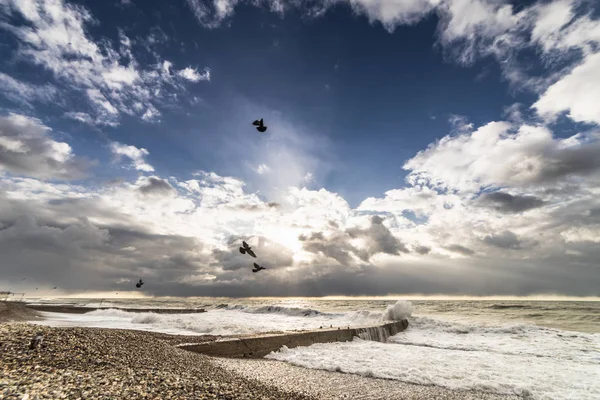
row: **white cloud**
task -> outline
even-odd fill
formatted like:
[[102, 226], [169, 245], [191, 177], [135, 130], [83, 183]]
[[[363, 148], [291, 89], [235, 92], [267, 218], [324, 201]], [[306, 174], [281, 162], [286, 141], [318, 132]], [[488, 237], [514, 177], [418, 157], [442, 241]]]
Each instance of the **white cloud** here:
[[[433, 12], [437, 13], [439, 20], [437, 31], [438, 41], [446, 55], [460, 64], [470, 64], [483, 57], [492, 56], [498, 61], [505, 77], [517, 90], [529, 90], [543, 93], [535, 106], [545, 118], [552, 118], [564, 111], [569, 111], [569, 117], [578, 122], [599, 123], [600, 85], [600, 74], [593, 74], [599, 68], [598, 53], [600, 46], [600, 21], [597, 17], [593, 18], [593, 7], [589, 2], [577, 0], [557, 0], [546, 2], [538, 2], [518, 9], [504, 0], [333, 0], [320, 5], [302, 9], [313, 16], [322, 15], [329, 7], [339, 4], [349, 4], [355, 12], [366, 15], [372, 23], [379, 22], [391, 32], [399, 25], [410, 25], [423, 19]], [[233, 15], [235, 6], [243, 2], [236, 0], [220, 0], [206, 3], [195, 0], [187, 0], [188, 4], [202, 25], [214, 28]], [[566, 61], [566, 66], [543, 76], [531, 76], [527, 73], [531, 66], [523, 66], [517, 55], [523, 50], [541, 52], [540, 64], [552, 65], [557, 60]], [[305, 7], [305, 3], [285, 2], [274, 8], [271, 1], [252, 3], [258, 6], [266, 5], [281, 12], [288, 7]], [[571, 50], [581, 51], [582, 58], [573, 57]]]
[[31, 102], [38, 101], [45, 103], [52, 101], [58, 101], [57, 96], [58, 90], [53, 86], [48, 84], [42, 85], [35, 85], [20, 81], [4, 73], [0, 72], [0, 86], [2, 90], [0, 94], [13, 101], [27, 106], [32, 107]]
[[64, 114], [65, 117], [73, 119], [84, 123], [90, 124], [94, 123], [92, 118], [89, 114], [81, 112], [68, 112]]
[[51, 130], [38, 119], [12, 113], [7, 116], [0, 116], [0, 171], [8, 171], [14, 174], [31, 176], [42, 179], [77, 179], [85, 176], [90, 163], [74, 155], [71, 148], [67, 143], [54, 140], [50, 135]]
[[178, 72], [178, 75], [184, 78], [189, 81], [195, 82], [204, 81], [210, 81], [210, 69], [205, 69], [201, 74], [195, 69], [190, 67], [186, 67], [188, 68], [183, 69]]
[[[144, 68], [134, 57], [131, 39], [119, 32], [119, 45], [115, 49], [108, 40], [96, 42], [89, 36], [87, 26], [96, 21], [86, 8], [66, 3], [62, 0], [7, 0], [5, 6], [0, 9], [0, 16], [19, 16], [27, 20], [26, 24], [13, 25], [14, 18], [6, 18], [0, 27], [13, 34], [20, 41], [17, 55], [22, 61], [33, 64], [51, 72], [55, 76], [57, 86], [62, 89], [83, 92], [87, 96], [91, 110], [85, 112], [93, 116], [82, 122], [113, 126], [118, 125], [122, 113], [139, 117], [145, 120], [154, 120], [159, 113], [156, 107], [173, 103], [172, 94], [183, 91], [182, 81], [195, 82], [209, 79], [209, 72], [199, 73], [190, 67], [176, 73], [177, 80], [169, 74], [162, 73], [163, 61], [158, 62], [159, 67]], [[10, 78], [0, 76], [0, 81], [10, 82], [12, 97], [22, 101], [39, 100], [47, 101], [53, 90], [51, 86], [44, 87], [43, 91], [36, 92]], [[25, 89], [17, 93], [18, 88]]]
[[[201, 171], [191, 179], [163, 178], [158, 174], [99, 188], [44, 182], [30, 178], [0, 176], [0, 249], [10, 265], [19, 265], [26, 253], [41, 279], [49, 264], [59, 269], [74, 288], [84, 279], [73, 280], [79, 270], [94, 282], [114, 281], [143, 273], [160, 279], [165, 294], [184, 293], [189, 284], [197, 296], [199, 288], [211, 287], [217, 294], [248, 287], [248, 293], [275, 293], [278, 288], [356, 294], [370, 280], [377, 290], [443, 290], [447, 279], [470, 292], [476, 286], [502, 291], [523, 279], [528, 291], [538, 288], [583, 294], [597, 289], [598, 238], [600, 234], [600, 138], [595, 131], [581, 131], [567, 138], [557, 138], [549, 127], [530, 123], [514, 106], [508, 110], [511, 121], [495, 121], [476, 127], [462, 117], [452, 117], [453, 131], [405, 162], [408, 186], [388, 191], [382, 197], [368, 197], [354, 210], [342, 196], [324, 189], [310, 190], [304, 187], [309, 181], [315, 186], [331, 166], [325, 139], [309, 137], [274, 114], [269, 119], [270, 133], [267, 152], [252, 151], [259, 145], [253, 142], [238, 151], [257, 155], [248, 164], [256, 167], [267, 190], [251, 193], [242, 178]], [[563, 1], [527, 7], [518, 12], [503, 1], [443, 0], [438, 2], [353, 0], [352, 6], [391, 30], [395, 25], [413, 23], [435, 10], [441, 17], [438, 40], [458, 62], [468, 63], [488, 54], [513, 66], [504, 70], [542, 94], [534, 107], [548, 119], [566, 111], [576, 121], [598, 123], [596, 77], [591, 71], [598, 66], [596, 40], [597, 21], [573, 12], [574, 3]], [[179, 87], [181, 81], [201, 81], [203, 74], [194, 69], [175, 70], [170, 61], [160, 60], [148, 71], [133, 62], [132, 42], [122, 34], [118, 51], [110, 47], [104, 53], [84, 35], [83, 25], [91, 17], [80, 9], [57, 2], [57, 10], [66, 14], [45, 15], [46, 2], [9, 3], [32, 22], [31, 28], [10, 28], [27, 46], [21, 51], [62, 78], [76, 83], [95, 107], [94, 113], [68, 112], [67, 117], [89, 123], [116, 124], [122, 112], [155, 122], [160, 115], [153, 99], [167, 87]], [[0, 167], [39, 178], [71, 175], [71, 146], [48, 137], [50, 130], [37, 119], [10, 116], [5, 121], [15, 134], [0, 135]], [[523, 48], [540, 50], [549, 64], [575, 49], [580, 53], [573, 65], [534, 82], [513, 64], [512, 54]], [[252, 274], [242, 275], [236, 246], [243, 237], [277, 266], [260, 284]], [[237, 0], [208, 4], [187, 0], [199, 19], [210, 25], [232, 16]], [[112, 141], [111, 150], [119, 159], [126, 156], [137, 171], [152, 172], [147, 150]], [[73, 33], [74, 58], [63, 60], [64, 32]], [[36, 54], [38, 43], [48, 54]], [[288, 4], [279, 3], [274, 9], [283, 10]], [[70, 246], [73, 236], [82, 237]]]
[[149, 153], [146, 149], [142, 148], [138, 148], [134, 146], [130, 145], [126, 145], [118, 142], [110, 142], [110, 148], [111, 152], [117, 157], [117, 160], [120, 160], [123, 155], [128, 158], [132, 161], [131, 166], [135, 169], [140, 171], [149, 172], [154, 171], [154, 168], [145, 161], [145, 157], [149, 155]]
[[593, 155], [600, 143], [591, 136], [582, 135], [592, 141], [588, 143], [582, 142], [574, 137], [576, 148], [565, 148], [563, 141], [555, 139], [549, 129], [542, 126], [522, 125], [518, 127], [506, 122], [491, 122], [470, 133], [453, 136], [446, 136], [405, 163], [404, 168], [411, 171], [407, 179], [413, 184], [425, 184], [444, 189], [455, 189], [467, 192], [475, 193], [484, 188], [499, 188], [505, 186], [524, 187], [534, 187], [550, 182], [566, 181], [581, 176], [591, 178], [598, 176], [600, 164]]
[[553, 119], [562, 112], [568, 111], [568, 115], [573, 121], [600, 124], [600, 72], [600, 53], [588, 56], [579, 66], [574, 68], [571, 72], [549, 87], [532, 106], [544, 117]]

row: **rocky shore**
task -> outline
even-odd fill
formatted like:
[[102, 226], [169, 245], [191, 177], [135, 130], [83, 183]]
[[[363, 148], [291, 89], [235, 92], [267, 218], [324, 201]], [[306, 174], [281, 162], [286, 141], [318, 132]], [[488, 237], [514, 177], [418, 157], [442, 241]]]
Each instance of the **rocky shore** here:
[[[327, 371], [306, 369], [272, 360], [218, 359], [176, 348], [177, 344], [216, 340], [216, 336], [186, 336], [137, 331], [95, 328], [53, 328], [13, 321], [36, 320], [39, 314], [20, 305], [0, 303], [0, 399], [32, 400], [37, 399], [173, 399], [322, 400], [346, 399], [365, 400], [418, 400], [433, 399], [456, 400], [514, 400], [517, 396], [503, 396], [480, 392], [460, 392], [432, 386], [424, 386]], [[41, 334], [43, 341], [40, 347], [31, 351], [29, 347], [31, 340], [37, 334]]]
[[[173, 343], [192, 339], [144, 332], [90, 328], [52, 328], [20, 323], [0, 324], [0, 398], [5, 399], [178, 399], [273, 399], [306, 400], [315, 398], [298, 393], [287, 392], [276, 387], [241, 377], [218, 366], [208, 357], [175, 348]], [[38, 332], [44, 337], [40, 349], [29, 350], [31, 338]]]

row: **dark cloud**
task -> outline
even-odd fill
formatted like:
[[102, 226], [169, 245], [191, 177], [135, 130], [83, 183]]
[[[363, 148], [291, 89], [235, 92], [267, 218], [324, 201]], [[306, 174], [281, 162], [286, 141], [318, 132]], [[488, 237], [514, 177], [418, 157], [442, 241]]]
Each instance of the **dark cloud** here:
[[504, 249], [513, 249], [518, 250], [523, 248], [523, 244], [521, 240], [512, 232], [507, 230], [498, 234], [493, 234], [488, 236], [484, 238], [484, 242], [490, 245]]
[[159, 195], [164, 196], [174, 194], [175, 190], [170, 184], [167, 180], [156, 177], [149, 177], [146, 182], [137, 189], [144, 195]]
[[[214, 260], [211, 265], [219, 268], [225, 271], [234, 271], [246, 268], [250, 270], [255, 262], [266, 268], [275, 269], [291, 266], [293, 262], [293, 252], [281, 244], [270, 241], [263, 237], [258, 237], [244, 238], [237, 236], [232, 236], [227, 240], [228, 246], [227, 250], [214, 249], [212, 253]], [[246, 240], [252, 248], [257, 256], [256, 260], [246, 254], [241, 254], [239, 250], [242, 240]]]
[[69, 180], [80, 179], [86, 176], [88, 169], [94, 164], [86, 159], [72, 156], [70, 147], [65, 143], [55, 141], [47, 134], [51, 131], [37, 119], [11, 113], [9, 116], [0, 116], [0, 171], [6, 170], [16, 175], [23, 175], [43, 179], [58, 179]]
[[[267, 296], [319, 296], [330, 295], [369, 296], [404, 293], [432, 295], [436, 294], [459, 295], [522, 295], [556, 293], [567, 295], [597, 295], [597, 288], [600, 284], [600, 275], [598, 271], [581, 265], [574, 265], [570, 271], [564, 270], [565, 260], [557, 260], [548, 264], [541, 268], [532, 261], [512, 260], [507, 268], [507, 260], [486, 259], [485, 262], [465, 260], [460, 267], [449, 265], [445, 262], [419, 264], [419, 269], [407, 262], [381, 267], [365, 265], [358, 269], [337, 265], [326, 264], [306, 265], [290, 272], [282, 271], [282, 275], [263, 274], [259, 279], [255, 277], [241, 282], [217, 282], [201, 285], [191, 285], [168, 283], [151, 289], [154, 295], [168, 295], [175, 293], [184, 296], [223, 296], [230, 297]], [[573, 279], [572, 274], [582, 277], [584, 279]]]
[[539, 182], [548, 182], [553, 183], [569, 176], [587, 176], [600, 171], [600, 139], [595, 142], [563, 148], [560, 148], [547, 155], [544, 161], [544, 164], [538, 176]]
[[27, 276], [27, 282], [41, 287], [57, 285], [67, 291], [90, 290], [112, 290], [119, 279], [133, 279], [140, 277], [153, 282], [166, 282], [206, 268], [208, 258], [201, 252], [203, 245], [194, 239], [175, 235], [157, 235], [144, 232], [111, 227], [94, 225], [84, 218], [73, 224], [42, 224], [29, 214], [16, 217], [15, 222], [0, 230], [0, 249], [3, 278], [11, 280]]
[[383, 253], [393, 255], [398, 255], [401, 253], [408, 253], [409, 251], [403, 243], [391, 233], [389, 229], [383, 225], [384, 219], [377, 215], [371, 217], [371, 224], [369, 228], [365, 229], [360, 229], [356, 228], [347, 230], [348, 234], [352, 238], [360, 237], [367, 238], [368, 242], [368, 258], [373, 255], [379, 253]]
[[[303, 242], [303, 246], [304, 250], [317, 254], [322, 254], [327, 257], [334, 259], [343, 265], [348, 265], [353, 263], [351, 255], [352, 253], [367, 263], [373, 255], [380, 253], [395, 255], [409, 252], [405, 245], [391, 233], [389, 229], [383, 225], [384, 219], [377, 215], [371, 216], [371, 225], [367, 228], [350, 228], [343, 232], [336, 231], [327, 238], [323, 232], [313, 232], [310, 236], [300, 235], [299, 240]], [[356, 238], [363, 238], [366, 242], [365, 247], [360, 249], [352, 245], [350, 241]]]
[[[457, 265], [440, 260], [420, 262], [417, 269], [412, 261], [398, 261], [386, 266], [363, 265], [352, 267], [329, 263], [302, 264], [289, 270], [281, 267], [292, 265], [292, 252], [260, 237], [247, 238], [260, 258], [256, 260], [245, 256], [238, 260], [236, 237], [227, 251], [205, 253], [203, 244], [192, 238], [174, 235], [160, 235], [138, 230], [96, 225], [83, 218], [72, 224], [43, 224], [30, 216], [19, 216], [11, 223], [0, 223], [0, 265], [3, 282], [19, 282], [23, 276], [29, 278], [22, 284], [43, 287], [59, 286], [68, 292], [91, 290], [124, 290], [141, 277], [145, 280], [144, 293], [155, 295], [196, 296], [310, 296], [333, 295], [380, 295], [400, 293], [494, 295], [522, 295], [553, 292], [569, 295], [595, 295], [600, 284], [600, 276], [596, 262], [600, 257], [600, 248], [584, 243], [568, 244], [569, 256], [561, 249], [544, 261], [515, 259], [467, 259]], [[273, 269], [259, 277], [249, 271], [254, 261]], [[456, 245], [450, 247], [465, 252], [465, 247]]]
[[299, 238], [303, 243], [303, 249], [314, 254], [322, 254], [326, 257], [331, 258], [335, 260], [342, 265], [349, 265], [354, 263], [350, 253], [356, 253], [361, 259], [366, 257], [366, 253], [360, 251], [349, 243], [350, 237], [345, 233], [338, 232], [327, 238], [320, 232], [315, 232], [309, 237], [303, 236]]
[[426, 246], [420, 246], [422, 245], [414, 247], [414, 251], [415, 251], [419, 254], [424, 255], [428, 254], [431, 250], [431, 248]]
[[526, 195], [512, 195], [508, 193], [499, 191], [495, 192], [482, 194], [478, 200], [481, 205], [493, 207], [496, 211], [506, 213], [518, 213], [543, 206], [544, 205], [544, 201], [538, 197]]
[[472, 255], [476, 253], [472, 250], [468, 248], [461, 245], [454, 244], [449, 246], [445, 246], [444, 248], [450, 251], [464, 255]]

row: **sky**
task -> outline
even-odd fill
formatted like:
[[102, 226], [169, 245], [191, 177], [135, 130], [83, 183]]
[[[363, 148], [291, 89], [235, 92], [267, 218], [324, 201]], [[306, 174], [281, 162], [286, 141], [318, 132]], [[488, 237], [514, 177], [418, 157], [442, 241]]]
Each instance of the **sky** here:
[[[147, 283], [137, 293], [146, 296], [385, 296], [389, 294], [463, 296], [600, 296], [600, 5], [594, 0], [515, 1], [493, 0], [337, 0], [315, 1], [257, 0], [151, 0], [0, 0], [0, 289], [44, 295], [132, 292], [139, 277]], [[245, 239], [258, 255], [256, 260], [237, 251]], [[251, 122], [263, 117], [268, 130], [260, 134]], [[268, 269], [252, 274], [253, 261]]]

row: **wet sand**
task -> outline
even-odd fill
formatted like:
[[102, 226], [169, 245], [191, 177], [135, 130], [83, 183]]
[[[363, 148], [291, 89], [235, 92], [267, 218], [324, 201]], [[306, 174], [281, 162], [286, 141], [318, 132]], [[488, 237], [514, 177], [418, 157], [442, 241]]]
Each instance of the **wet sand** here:
[[41, 315], [37, 311], [27, 308], [24, 303], [8, 302], [0, 301], [0, 323], [14, 321], [29, 321], [38, 319], [42, 319]]

